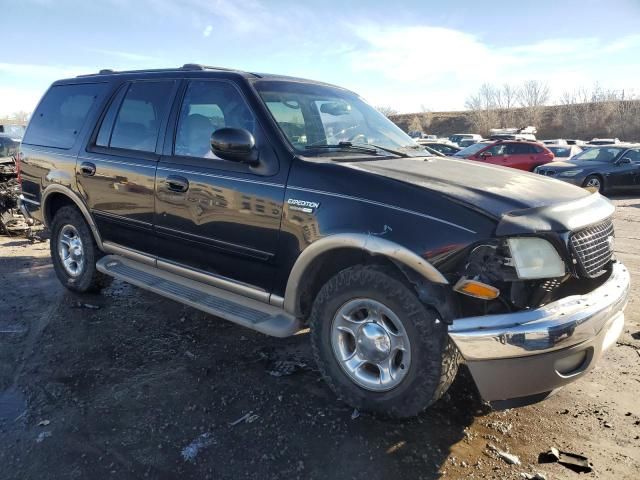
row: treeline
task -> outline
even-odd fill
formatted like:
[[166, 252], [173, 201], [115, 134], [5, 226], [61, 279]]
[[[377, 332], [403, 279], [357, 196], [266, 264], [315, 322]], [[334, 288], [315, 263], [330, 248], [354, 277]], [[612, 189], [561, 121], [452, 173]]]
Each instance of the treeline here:
[[590, 139], [594, 137], [615, 137], [629, 141], [640, 141], [640, 99], [624, 90], [605, 90], [596, 85], [592, 89], [580, 88], [562, 93], [554, 105], [550, 105], [552, 96], [548, 84], [536, 81], [529, 81], [519, 85], [504, 84], [500, 86], [485, 84], [465, 101], [466, 111], [458, 112], [424, 112], [413, 114], [387, 115], [406, 131], [417, 130], [436, 135], [447, 135], [458, 132], [470, 132], [488, 135], [490, 128], [518, 127], [533, 125], [538, 129], [538, 138], [571, 138]]

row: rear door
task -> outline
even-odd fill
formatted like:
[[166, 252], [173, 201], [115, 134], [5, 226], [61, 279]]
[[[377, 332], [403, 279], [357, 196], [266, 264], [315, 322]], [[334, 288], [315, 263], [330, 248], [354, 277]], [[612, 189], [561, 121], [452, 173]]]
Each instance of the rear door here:
[[513, 168], [529, 171], [533, 169], [536, 165], [536, 157], [537, 151], [533, 145], [526, 143], [511, 142], [507, 144], [505, 147], [504, 165]]
[[85, 151], [79, 153], [76, 174], [79, 189], [92, 213], [104, 241], [108, 241], [148, 253], [153, 252], [152, 227], [154, 211], [154, 181], [156, 168], [169, 109], [177, 87], [177, 82], [173, 80], [142, 80], [125, 83], [116, 91], [91, 138]]
[[[246, 284], [266, 292], [270, 290], [277, 271], [274, 264], [284, 197], [287, 168], [281, 168], [277, 157], [239, 87], [234, 82], [221, 79], [194, 80], [185, 81], [182, 103], [177, 101], [172, 114], [172, 131], [168, 131], [164, 154], [157, 168], [155, 229], [157, 237], [159, 258], [219, 277], [223, 285], [229, 280]], [[211, 134], [216, 130], [225, 127], [248, 129], [254, 136], [259, 153], [259, 164], [255, 167], [218, 158], [212, 153], [210, 145]]]

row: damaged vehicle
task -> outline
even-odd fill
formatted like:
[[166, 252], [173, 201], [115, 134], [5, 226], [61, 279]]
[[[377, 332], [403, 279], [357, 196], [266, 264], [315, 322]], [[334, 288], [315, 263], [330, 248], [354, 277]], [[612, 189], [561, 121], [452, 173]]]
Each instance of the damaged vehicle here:
[[20, 187], [18, 179], [18, 172], [16, 164], [16, 158], [19, 148], [20, 140], [12, 136], [0, 133], [0, 235], [9, 235], [23, 232], [29, 228], [24, 218], [18, 211], [18, 200], [20, 193]]
[[307, 80], [189, 64], [180, 68], [122, 72], [108, 71], [55, 82], [42, 99], [25, 134], [21, 152], [22, 212], [45, 223], [51, 230], [51, 254], [57, 276], [66, 287], [77, 292], [97, 291], [114, 277], [265, 334], [284, 337], [310, 330], [310, 339], [320, 372], [338, 396], [353, 407], [396, 417], [414, 416], [439, 399], [452, 383], [460, 362], [466, 363], [483, 398], [499, 408], [536, 402], [587, 373], [622, 332], [630, 275], [614, 255], [613, 205], [603, 196], [535, 174], [482, 163], [429, 155], [419, 145], [354, 93], [335, 86]]

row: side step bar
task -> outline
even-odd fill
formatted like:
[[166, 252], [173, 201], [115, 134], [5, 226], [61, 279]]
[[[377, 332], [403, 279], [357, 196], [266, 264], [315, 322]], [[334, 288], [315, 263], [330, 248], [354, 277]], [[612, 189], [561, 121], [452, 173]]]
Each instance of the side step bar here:
[[108, 255], [96, 262], [97, 269], [104, 274], [114, 277], [173, 300], [265, 334], [278, 337], [287, 337], [293, 335], [302, 328], [301, 322], [280, 308], [255, 300], [203, 283], [199, 282], [129, 259], [116, 255]]

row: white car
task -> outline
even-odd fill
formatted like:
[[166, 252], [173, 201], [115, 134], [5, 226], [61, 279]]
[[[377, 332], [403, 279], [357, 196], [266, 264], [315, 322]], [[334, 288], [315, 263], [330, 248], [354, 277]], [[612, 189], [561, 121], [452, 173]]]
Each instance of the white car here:
[[576, 145], [557, 145], [559, 144], [552, 145], [548, 144], [547, 145], [545, 141], [545, 146], [553, 153], [556, 161], [561, 160], [568, 160], [584, 150]]

